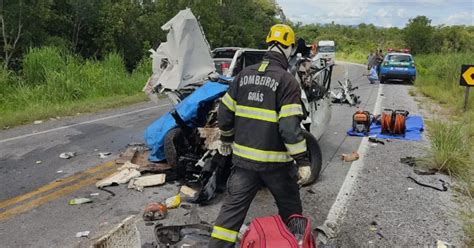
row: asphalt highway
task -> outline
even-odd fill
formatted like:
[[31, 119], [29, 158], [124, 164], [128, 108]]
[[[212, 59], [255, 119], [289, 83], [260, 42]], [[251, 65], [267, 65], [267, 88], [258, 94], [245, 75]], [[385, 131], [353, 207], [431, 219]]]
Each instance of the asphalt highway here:
[[[142, 243], [154, 241], [153, 228], [145, 225], [140, 217], [147, 202], [162, 201], [176, 193], [179, 187], [173, 183], [147, 189], [142, 192], [129, 189], [124, 185], [109, 188], [117, 195], [112, 196], [95, 188], [94, 183], [117, 169], [110, 161], [117, 157], [129, 143], [143, 142], [143, 132], [148, 125], [172, 107], [165, 98], [158, 104], [147, 102], [125, 108], [46, 121], [37, 125], [32, 124], [0, 132], [0, 247], [73, 247], [85, 245], [93, 238], [108, 230], [129, 215], [136, 215]], [[328, 219], [337, 219], [338, 238], [330, 242], [331, 247], [364, 247], [371, 244], [385, 246], [410, 236], [384, 235], [393, 238], [381, 241], [370, 233], [369, 228], [376, 211], [365, 204], [360, 205], [360, 201], [370, 202], [378, 208], [384, 208], [382, 203], [390, 201], [390, 187], [385, 187], [386, 181], [376, 180], [377, 184], [371, 184], [364, 168], [377, 161], [378, 168], [387, 161], [397, 164], [399, 158], [427, 144], [421, 143], [414, 148], [406, 143], [394, 142], [402, 149], [411, 148], [402, 154], [396, 152], [391, 154], [389, 149], [376, 153], [362, 138], [346, 136], [346, 131], [351, 125], [352, 115], [358, 108], [334, 103], [332, 107], [332, 118], [328, 129], [320, 140], [323, 157], [323, 172], [316, 184], [301, 189], [304, 213], [312, 219], [313, 227], [321, 225]], [[385, 103], [395, 104], [399, 101], [406, 103], [416, 112], [416, 104], [408, 93], [409, 86], [372, 84], [361, 74], [368, 73], [363, 66], [338, 62], [334, 74], [334, 80], [343, 80], [346, 70], [354, 85], [359, 87], [356, 93], [361, 99], [360, 109], [379, 112]], [[249, 211], [246, 222], [255, 217], [276, 214], [277, 210], [272, 197], [264, 188], [258, 194]], [[445, 230], [453, 235], [429, 235], [404, 244], [424, 245], [441, 238], [459, 244], [459, 224], [450, 217], [435, 215], [446, 221]], [[209, 205], [196, 207], [201, 220], [212, 223], [219, 212], [221, 196]], [[340, 154], [360, 151], [362, 156], [371, 156], [375, 158], [356, 165], [362, 168], [351, 170], [353, 164], [341, 161]], [[180, 208], [171, 211], [162, 224], [176, 224], [187, 222], [187, 210]], [[92, 203], [74, 206], [68, 205], [69, 200], [78, 197], [86, 197], [94, 199]], [[386, 194], [370, 194], [360, 189], [373, 187], [388, 190]], [[69, 159], [58, 158], [62, 152], [75, 152], [76, 156]], [[89, 238], [75, 238], [76, 232], [90, 231]], [[99, 158], [98, 152], [112, 152], [108, 158]], [[440, 196], [447, 205], [450, 201], [450, 195], [446, 194]], [[419, 229], [421, 225], [411, 225], [411, 229]], [[358, 177], [365, 178], [363, 187]], [[442, 207], [434, 213], [443, 212]], [[100, 193], [94, 197], [91, 193]], [[384, 218], [393, 218], [385, 214]]]

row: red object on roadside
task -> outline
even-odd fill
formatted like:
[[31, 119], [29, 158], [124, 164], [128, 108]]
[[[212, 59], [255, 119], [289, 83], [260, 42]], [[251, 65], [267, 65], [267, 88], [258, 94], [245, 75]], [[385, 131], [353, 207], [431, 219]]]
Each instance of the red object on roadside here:
[[161, 203], [154, 202], [150, 202], [146, 207], [143, 214], [143, 219], [146, 221], [150, 221], [161, 220], [165, 218], [166, 218], [168, 210], [165, 204]]
[[315, 242], [312, 233], [310, 220], [307, 218], [300, 215], [292, 215], [288, 221], [288, 226], [285, 224], [279, 215], [257, 218], [252, 221], [248, 229], [243, 236], [239, 246], [242, 248], [270, 248], [274, 247], [283, 248], [316, 248]]

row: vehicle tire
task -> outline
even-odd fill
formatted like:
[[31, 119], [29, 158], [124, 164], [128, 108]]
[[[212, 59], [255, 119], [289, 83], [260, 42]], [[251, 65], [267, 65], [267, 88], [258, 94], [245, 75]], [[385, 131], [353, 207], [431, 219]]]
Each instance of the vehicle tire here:
[[317, 140], [312, 134], [304, 130], [303, 130], [302, 134], [306, 140], [307, 146], [307, 150], [309, 154], [309, 159], [311, 163], [311, 177], [308, 183], [302, 186], [306, 186], [312, 184], [318, 179], [321, 172], [322, 164], [322, 156], [321, 149]]
[[169, 130], [165, 137], [164, 146], [164, 154], [168, 164], [173, 168], [176, 167], [179, 159], [179, 156], [183, 154], [185, 152], [181, 149], [183, 149], [185, 141], [184, 139], [184, 135], [181, 129], [179, 128], [174, 128], [170, 130]]
[[385, 84], [386, 80], [381, 78], [380, 80], [380, 84]]

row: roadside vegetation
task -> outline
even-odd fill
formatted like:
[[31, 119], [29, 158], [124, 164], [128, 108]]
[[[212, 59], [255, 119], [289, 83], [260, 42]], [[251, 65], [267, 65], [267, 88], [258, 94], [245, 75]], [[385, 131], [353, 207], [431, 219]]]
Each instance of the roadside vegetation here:
[[0, 1], [0, 129], [30, 122], [36, 120], [87, 112], [144, 101], [148, 98], [141, 91], [151, 73], [151, 64], [148, 58], [150, 48], [156, 48], [167, 36], [160, 28], [183, 8], [190, 7], [200, 21], [211, 47], [229, 46], [262, 47], [269, 27], [285, 16], [280, 9], [272, 0], [217, 1], [213, 0], [192, 1], [184, 0], [162, 0], [158, 1], [126, 0], [83, 1], [69, 0], [37, 0]]
[[78, 56], [54, 47], [30, 48], [23, 60], [23, 68], [18, 74], [1, 68], [0, 77], [0, 127], [12, 126], [46, 118], [94, 111], [105, 108], [142, 101], [146, 99], [141, 90], [149, 76], [151, 64], [149, 60], [144, 60], [140, 62], [135, 70], [130, 73], [126, 70], [123, 58], [118, 53], [110, 53], [102, 60], [85, 60]]

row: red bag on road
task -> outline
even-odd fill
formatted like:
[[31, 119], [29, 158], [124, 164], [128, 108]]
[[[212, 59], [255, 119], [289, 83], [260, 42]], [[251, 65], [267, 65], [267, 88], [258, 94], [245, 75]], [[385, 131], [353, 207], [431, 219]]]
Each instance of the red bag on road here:
[[312, 233], [310, 220], [300, 215], [292, 215], [288, 221], [288, 225], [285, 224], [279, 215], [257, 218], [252, 221], [248, 229], [243, 236], [239, 246], [242, 248], [316, 248], [315, 242]]

